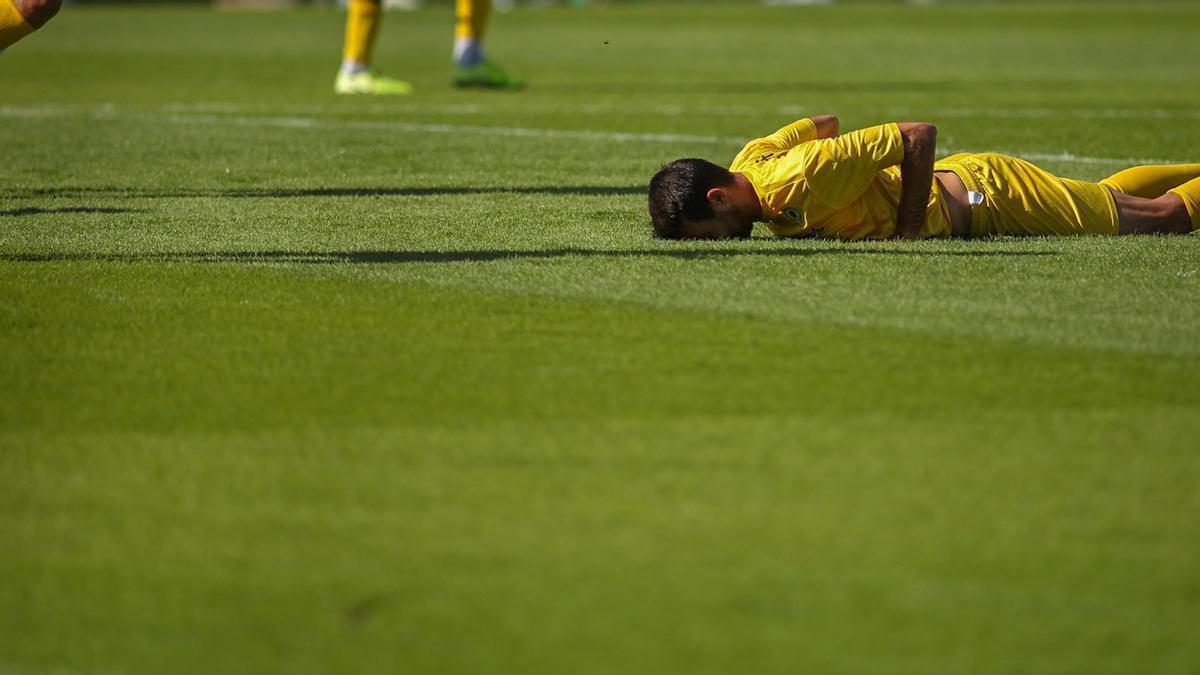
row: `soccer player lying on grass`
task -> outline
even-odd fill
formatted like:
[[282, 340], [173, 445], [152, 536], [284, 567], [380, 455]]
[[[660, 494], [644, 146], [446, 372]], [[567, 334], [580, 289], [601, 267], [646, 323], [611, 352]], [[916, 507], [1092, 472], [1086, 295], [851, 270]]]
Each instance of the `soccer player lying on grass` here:
[[797, 121], [768, 136], [747, 143], [727, 170], [701, 159], [681, 159], [667, 165], [650, 180], [649, 209], [656, 236], [671, 239], [716, 239], [749, 237], [754, 221], [765, 221], [771, 231], [779, 236], [859, 239], [977, 237], [1000, 235], [1037, 235], [1186, 233], [1200, 229], [1200, 164], [1134, 167], [1095, 183], [1059, 178], [1023, 160], [998, 154], [957, 154], [935, 162], [936, 127], [922, 123], [889, 123], [839, 135], [837, 117], [817, 116]]

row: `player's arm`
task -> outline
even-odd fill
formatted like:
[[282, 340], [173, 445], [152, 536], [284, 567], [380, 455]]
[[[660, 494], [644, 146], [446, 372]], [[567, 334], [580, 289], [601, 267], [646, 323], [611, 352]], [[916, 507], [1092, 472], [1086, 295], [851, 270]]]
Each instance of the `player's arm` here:
[[934, 125], [925, 123], [898, 123], [903, 143], [904, 157], [900, 164], [901, 176], [901, 193], [897, 217], [896, 237], [904, 239], [916, 239], [924, 222], [933, 179], [937, 130]]
[[839, 132], [837, 117], [832, 115], [819, 115], [799, 119], [769, 135], [758, 140], [754, 144], [777, 150], [786, 150], [811, 141], [837, 137]]
[[839, 136], [839, 121], [836, 115], [818, 115], [809, 117], [815, 128], [818, 139], [833, 138]]

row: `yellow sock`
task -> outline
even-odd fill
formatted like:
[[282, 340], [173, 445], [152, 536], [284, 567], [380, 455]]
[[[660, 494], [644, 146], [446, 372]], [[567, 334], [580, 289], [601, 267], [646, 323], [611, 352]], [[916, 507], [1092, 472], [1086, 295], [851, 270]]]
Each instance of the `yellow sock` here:
[[1200, 164], [1179, 164], [1177, 165], [1155, 165], [1139, 166], [1124, 170], [1100, 181], [1101, 184], [1129, 195], [1145, 198], [1158, 198], [1171, 189], [1200, 176]]
[[381, 4], [376, 0], [349, 0], [343, 56], [344, 61], [364, 66], [369, 65], [376, 34], [382, 17]]
[[0, 49], [6, 48], [36, 30], [16, 8], [12, 0], [0, 0]]
[[482, 40], [491, 4], [489, 0], [456, 0], [456, 19], [455, 39]]
[[1181, 197], [1187, 210], [1191, 219], [1193, 232], [1200, 231], [1200, 177], [1191, 180], [1168, 191]]

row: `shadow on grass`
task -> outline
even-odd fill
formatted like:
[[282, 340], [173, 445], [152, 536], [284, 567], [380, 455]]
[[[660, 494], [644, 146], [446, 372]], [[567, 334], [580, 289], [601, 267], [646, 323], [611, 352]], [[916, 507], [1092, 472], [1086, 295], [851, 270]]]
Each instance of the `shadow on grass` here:
[[551, 259], [571, 257], [620, 258], [668, 258], [686, 260], [745, 257], [805, 257], [819, 255], [845, 256], [868, 255], [914, 257], [1021, 257], [1056, 256], [1057, 251], [1009, 251], [987, 250], [952, 251], [929, 251], [883, 247], [839, 247], [833, 248], [787, 248], [748, 250], [735, 248], [614, 250], [566, 248], [537, 250], [387, 251], [299, 252], [277, 251], [148, 253], [143, 254], [29, 253], [0, 254], [0, 262], [122, 262], [320, 264], [388, 264], [486, 262], [531, 259]]
[[0, 217], [16, 217], [49, 214], [69, 214], [98, 213], [109, 214], [142, 212], [142, 209], [135, 209], [111, 207], [99, 207], [77, 206], [75, 207], [59, 207], [51, 208], [27, 207], [5, 210], [0, 210]]
[[[160, 189], [105, 186], [33, 188], [11, 190], [5, 195], [9, 198], [66, 198], [101, 197], [151, 199], [168, 198], [286, 198], [311, 197], [431, 196], [487, 194], [532, 194], [593, 196], [646, 195], [646, 185], [619, 186], [577, 185], [573, 186], [442, 186], [420, 187], [325, 187], [303, 188], [164, 188]], [[46, 209], [37, 212], [72, 212], [73, 207], [60, 210]], [[27, 215], [23, 213], [0, 212], [0, 215]], [[95, 209], [104, 212], [118, 212], [122, 210]]]

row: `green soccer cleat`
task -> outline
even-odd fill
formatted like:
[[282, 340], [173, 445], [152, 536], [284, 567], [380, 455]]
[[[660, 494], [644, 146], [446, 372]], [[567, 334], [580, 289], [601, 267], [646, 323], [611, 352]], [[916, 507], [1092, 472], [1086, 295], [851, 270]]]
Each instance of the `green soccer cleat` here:
[[343, 71], [339, 72], [335, 82], [335, 92], [339, 94], [407, 95], [413, 91], [410, 83], [385, 76], [372, 69], [367, 69], [353, 74]]
[[454, 86], [462, 88], [476, 87], [481, 88], [504, 89], [519, 89], [525, 87], [525, 81], [521, 78], [508, 73], [500, 67], [488, 61], [483, 61], [474, 66], [456, 66], [453, 81]]

